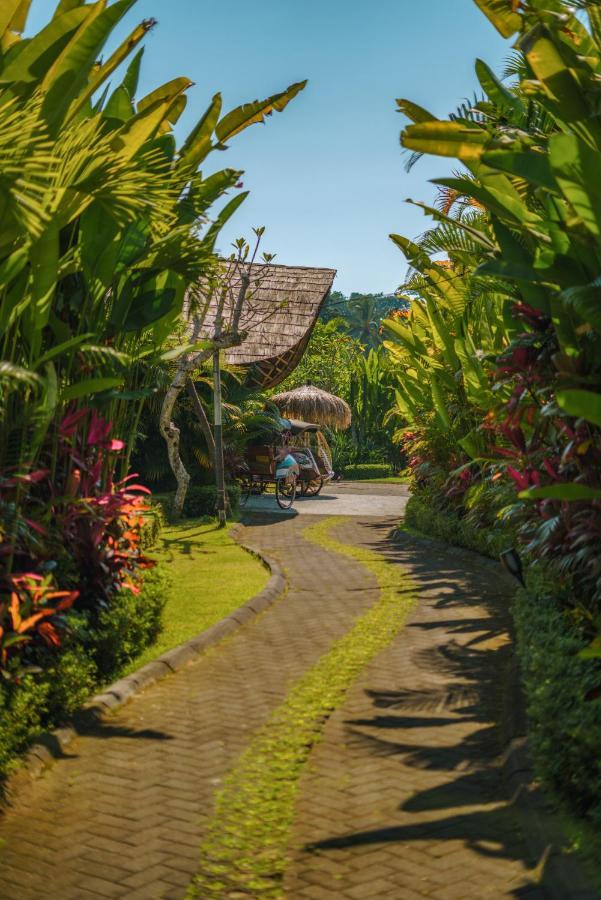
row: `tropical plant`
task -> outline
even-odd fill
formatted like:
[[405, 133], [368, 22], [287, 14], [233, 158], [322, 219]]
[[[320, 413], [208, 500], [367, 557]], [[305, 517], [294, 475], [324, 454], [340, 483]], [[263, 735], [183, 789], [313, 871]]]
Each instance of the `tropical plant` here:
[[[415, 123], [406, 129], [401, 140], [409, 150], [458, 157], [468, 172], [437, 183], [478, 205], [477, 218], [486, 217], [485, 227], [474, 228], [473, 216], [456, 218], [452, 226], [480, 245], [479, 266], [469, 277], [495, 287], [497, 321], [487, 343], [478, 338], [470, 324], [469, 364], [473, 388], [469, 400], [481, 410], [495, 410], [481, 434], [488, 438], [472, 455], [510, 458], [508, 473], [530, 506], [519, 505], [514, 512], [523, 518], [531, 552], [560, 562], [560, 569], [576, 578], [583, 596], [592, 598], [597, 608], [601, 600], [601, 574], [595, 561], [601, 516], [601, 431], [597, 408], [601, 406], [601, 322], [597, 314], [596, 283], [601, 262], [600, 230], [596, 221], [601, 214], [593, 188], [595, 166], [601, 164], [601, 135], [591, 110], [593, 80], [601, 70], [601, 58], [598, 40], [599, 7], [590, 6], [590, 32], [567, 4], [539, 1], [521, 12], [505, 13], [503, 4], [484, 4], [485, 11], [501, 31], [519, 30], [523, 80], [512, 89], [501, 83], [481, 61], [476, 69], [487, 98], [476, 105], [479, 115], [445, 122], [413, 112]], [[495, 352], [494, 398], [476, 356]], [[442, 277], [449, 302], [457, 302], [469, 279]], [[435, 376], [431, 383], [434, 403], [438, 411]], [[402, 100], [400, 106], [411, 114], [411, 106]], [[445, 214], [433, 211], [435, 218], [446, 219]]]
[[[511, 83], [501, 80], [480, 60], [475, 69], [484, 95], [443, 121], [405, 99], [397, 103], [412, 122], [401, 134], [402, 145], [414, 155], [426, 153], [456, 158], [462, 167], [451, 177], [436, 180], [441, 192], [436, 206], [422, 208], [436, 223], [417, 243], [392, 235], [409, 260], [413, 272], [404, 288], [412, 300], [408, 322], [387, 321], [387, 349], [398, 366], [398, 390], [392, 416], [400, 425], [397, 436], [409, 446], [417, 487], [442, 508], [451, 503], [458, 515], [477, 524], [495, 511], [502, 522], [517, 532], [527, 559], [542, 564], [556, 589], [541, 596], [555, 595], [558, 615], [571, 639], [561, 645], [579, 648], [583, 659], [598, 656], [601, 627], [601, 567], [598, 550], [601, 533], [601, 323], [598, 312], [601, 263], [601, 207], [595, 186], [601, 162], [601, 130], [598, 123], [596, 86], [601, 72], [601, 9], [597, 3], [582, 3], [579, 10], [560, 0], [534, 0], [526, 5], [504, 0], [475, 0], [503, 36], [519, 35], [511, 62]], [[561, 754], [561, 765], [546, 763], [546, 779], [577, 808], [599, 816], [598, 772], [592, 768], [587, 736], [572, 732], [572, 756]], [[565, 739], [561, 715], [553, 724], [540, 718], [542, 706], [531, 696], [535, 744], [547, 759], [550, 737]], [[600, 675], [593, 662], [582, 684], [582, 703], [597, 701], [601, 692], [590, 684]], [[542, 650], [530, 650], [540, 683], [544, 657]], [[561, 671], [565, 661], [549, 660], [549, 671]], [[581, 760], [589, 779], [572, 769]], [[442, 251], [447, 259], [431, 259]]]
[[[68, 599], [72, 623], [84, 613], [92, 626], [123, 593], [135, 594], [147, 563], [139, 547], [144, 504], [129, 478], [129, 464], [144, 403], [165, 379], [165, 366], [199, 348], [179, 340], [182, 308], [191, 288], [216, 269], [215, 247], [220, 230], [247, 196], [240, 191], [214, 212], [215, 204], [239, 184], [240, 171], [224, 169], [206, 177], [198, 168], [213, 150], [222, 150], [243, 129], [282, 109], [305, 86], [303, 81], [262, 101], [253, 101], [224, 114], [219, 93], [179, 147], [172, 132], [185, 107], [190, 80], [178, 77], [139, 98], [138, 81], [143, 51], [138, 47], [155, 20], [143, 21], [102, 61], [102, 49], [136, 0], [59, 1], [51, 21], [36, 34], [23, 39], [30, 0], [6, 0], [0, 11], [0, 555], [0, 621], [3, 667], [12, 672], [44, 642], [53, 648], [60, 639]], [[120, 83], [111, 87], [108, 81], [125, 61], [130, 60]]]

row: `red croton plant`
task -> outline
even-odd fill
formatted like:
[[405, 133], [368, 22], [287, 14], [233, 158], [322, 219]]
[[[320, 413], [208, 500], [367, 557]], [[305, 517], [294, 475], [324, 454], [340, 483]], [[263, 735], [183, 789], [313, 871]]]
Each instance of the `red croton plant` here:
[[114, 472], [123, 443], [110, 437], [111, 425], [93, 410], [85, 408], [70, 411], [60, 424], [54, 453], [49, 455], [47, 468], [26, 472], [14, 472], [0, 479], [0, 672], [5, 679], [18, 678], [31, 667], [41, 652], [51, 652], [59, 646], [68, 627], [68, 612], [72, 607], [98, 614], [121, 590], [140, 591], [140, 573], [154, 564], [140, 550], [140, 536], [147, 507], [144, 496], [149, 489], [133, 482], [133, 475], [114, 482]]
[[[557, 403], [557, 395], [573, 376], [573, 367], [582, 364], [561, 354], [554, 328], [549, 318], [525, 304], [517, 304], [512, 312], [527, 325], [499, 360], [495, 376], [496, 384], [511, 388], [509, 401], [487, 419], [485, 426], [491, 437], [490, 453], [506, 461], [505, 472], [519, 495], [536, 488], [541, 496], [526, 505], [516, 507], [516, 516], [527, 552], [533, 557], [552, 562], [558, 573], [573, 578], [575, 603], [584, 615], [593, 617], [601, 602], [601, 501], [591, 495], [598, 484], [601, 470], [601, 431], [590, 423], [566, 414]], [[553, 485], [582, 485], [583, 498], [567, 500], [553, 496]]]

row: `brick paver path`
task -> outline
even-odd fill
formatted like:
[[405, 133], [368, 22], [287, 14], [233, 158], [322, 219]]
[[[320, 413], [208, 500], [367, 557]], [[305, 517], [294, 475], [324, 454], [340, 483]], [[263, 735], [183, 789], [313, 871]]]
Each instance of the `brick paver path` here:
[[[502, 796], [494, 758], [499, 749], [503, 683], [507, 657], [505, 589], [498, 573], [465, 564], [455, 551], [433, 551], [410, 540], [399, 548], [388, 543], [390, 521], [350, 518], [335, 532], [341, 539], [373, 546], [410, 568], [423, 590], [423, 600], [406, 628], [355, 684], [343, 708], [332, 715], [302, 783], [295, 837], [296, 853], [288, 877], [286, 897], [307, 898], [510, 897], [531, 896], [524, 847]], [[286, 598], [204, 658], [150, 688], [92, 732], [79, 737], [57, 763], [22, 796], [0, 825], [0, 896], [5, 900], [109, 898], [181, 898], [197, 867], [199, 846], [215, 789], [256, 730], [284, 698], [290, 686], [379, 596], [372, 576], [352, 560], [329, 553], [302, 539], [302, 530], [317, 519], [305, 516], [250, 527], [248, 539], [280, 559], [289, 573], [291, 588]]]
[[507, 633], [510, 586], [499, 567], [468, 552], [432, 545], [406, 537], [399, 543], [386, 542], [387, 524], [381, 522], [348, 520], [331, 532], [340, 540], [377, 549], [408, 570], [419, 586], [421, 601], [396, 639], [365, 671], [349, 693], [346, 703], [332, 715], [302, 780], [295, 835], [295, 860], [287, 875], [287, 896], [317, 900], [337, 897], [376, 900], [411, 900], [427, 897], [439, 900], [469, 900], [484, 897], [547, 897], [545, 890], [532, 884], [525, 847], [513, 811], [504, 796], [497, 761], [507, 737], [513, 699], [511, 649]]

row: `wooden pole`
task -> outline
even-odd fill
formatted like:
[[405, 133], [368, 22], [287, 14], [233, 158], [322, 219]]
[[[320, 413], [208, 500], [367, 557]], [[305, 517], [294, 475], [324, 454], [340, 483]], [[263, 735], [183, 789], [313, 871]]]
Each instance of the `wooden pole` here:
[[226, 525], [226, 498], [224, 469], [223, 446], [221, 381], [220, 356], [219, 350], [213, 354], [214, 408], [214, 432], [215, 454], [215, 472], [217, 495], [217, 515], [220, 528]]

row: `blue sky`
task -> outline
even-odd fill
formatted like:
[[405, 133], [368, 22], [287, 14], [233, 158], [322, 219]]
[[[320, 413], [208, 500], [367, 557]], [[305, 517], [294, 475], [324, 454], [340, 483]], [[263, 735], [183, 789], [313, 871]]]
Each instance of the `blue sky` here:
[[[266, 126], [255, 126], [233, 140], [227, 153], [214, 154], [206, 170], [228, 166], [245, 169], [244, 186], [252, 192], [222, 236], [222, 251], [236, 236], [249, 236], [253, 225], [266, 225], [264, 249], [277, 253], [277, 261], [288, 264], [325, 266], [338, 269], [335, 288], [344, 291], [393, 291], [407, 270], [403, 257], [387, 238], [392, 230], [415, 238], [428, 224], [421, 211], [402, 202], [406, 197], [431, 201], [434, 192], [427, 179], [450, 172], [450, 161], [424, 159], [406, 174], [398, 138], [403, 119], [395, 110], [395, 97], [407, 97], [442, 117], [476, 89], [473, 62], [478, 55], [498, 71], [510, 49], [470, 0], [254, 0], [138, 0], [119, 33], [125, 33], [141, 18], [157, 17], [159, 24], [147, 38], [140, 95], [175, 76], [186, 75], [194, 81], [185, 115], [177, 126], [181, 137], [201, 115], [215, 91], [222, 91], [225, 109], [277, 91], [298, 80], [309, 78], [307, 89], [281, 114], [272, 116]], [[56, 0], [33, 0], [30, 28], [40, 26], [55, 8]]]

